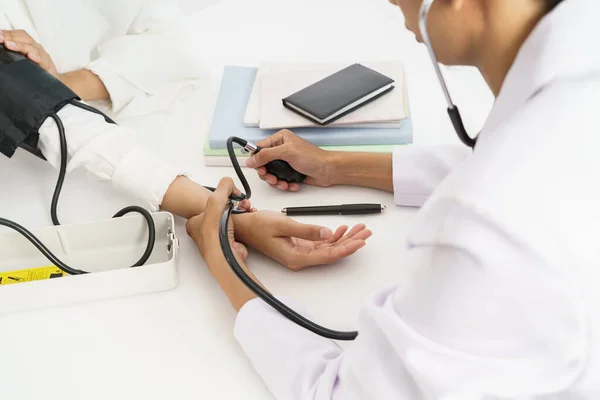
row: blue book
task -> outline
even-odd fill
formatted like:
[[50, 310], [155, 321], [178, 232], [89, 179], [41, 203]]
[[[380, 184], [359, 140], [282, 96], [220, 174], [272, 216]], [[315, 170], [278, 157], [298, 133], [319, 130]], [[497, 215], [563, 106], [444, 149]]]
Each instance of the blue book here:
[[[209, 135], [209, 144], [211, 149], [220, 149], [225, 148], [227, 139], [231, 136], [236, 136], [255, 143], [277, 132], [279, 130], [264, 130], [257, 127], [249, 127], [244, 124], [244, 115], [252, 90], [258, 68], [230, 66], [226, 66], [223, 72], [220, 90]], [[295, 134], [318, 146], [378, 145], [386, 145], [393, 144], [400, 145], [412, 143], [412, 124], [409, 107], [408, 118], [402, 121], [398, 128], [354, 128], [332, 127], [297, 128], [291, 129]]]

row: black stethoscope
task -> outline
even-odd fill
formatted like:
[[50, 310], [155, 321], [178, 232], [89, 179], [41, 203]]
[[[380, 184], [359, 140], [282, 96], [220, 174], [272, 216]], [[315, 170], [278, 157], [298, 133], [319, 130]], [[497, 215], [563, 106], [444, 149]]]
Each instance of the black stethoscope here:
[[[304, 328], [323, 337], [336, 340], [354, 340], [358, 335], [358, 331], [337, 331], [322, 326], [304, 317], [284, 304], [259, 285], [249, 276], [238, 262], [230, 245], [227, 228], [230, 214], [237, 211], [233, 203], [250, 197], [250, 188], [239, 166], [233, 150], [233, 142], [241, 145], [246, 152], [255, 153], [261, 150], [256, 145], [239, 138], [230, 138], [227, 144], [229, 154], [235, 170], [247, 194], [232, 198], [220, 221], [219, 234], [222, 251], [229, 265], [238, 277], [254, 294], [291, 321]], [[434, 0], [423, 0], [420, 11], [420, 19], [419, 26], [423, 39], [428, 50], [448, 104], [448, 115], [457, 134], [462, 143], [471, 148], [475, 147], [476, 139], [470, 137], [466, 131], [458, 108], [452, 101], [429, 37], [427, 27], [427, 20], [429, 12]], [[274, 175], [280, 180], [285, 180], [289, 182], [302, 182], [306, 176], [297, 177], [298, 172], [292, 169], [290, 165], [283, 161], [277, 160], [277, 165], [265, 165], [268, 172]]]

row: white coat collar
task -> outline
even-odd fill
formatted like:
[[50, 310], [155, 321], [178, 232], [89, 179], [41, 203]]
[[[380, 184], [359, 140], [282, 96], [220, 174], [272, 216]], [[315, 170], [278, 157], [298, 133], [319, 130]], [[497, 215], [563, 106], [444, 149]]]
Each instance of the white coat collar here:
[[483, 132], [493, 130], [509, 118], [531, 98], [545, 87], [557, 81], [584, 76], [600, 71], [600, 54], [597, 41], [600, 37], [600, 24], [597, 19], [600, 14], [600, 0], [566, 0], [540, 21], [521, 48], [516, 59], [507, 76], [486, 123]]

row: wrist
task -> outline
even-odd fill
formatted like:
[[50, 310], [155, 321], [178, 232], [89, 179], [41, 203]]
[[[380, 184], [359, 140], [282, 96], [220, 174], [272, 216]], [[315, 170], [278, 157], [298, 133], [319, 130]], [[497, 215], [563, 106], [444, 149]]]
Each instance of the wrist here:
[[250, 245], [252, 236], [253, 226], [253, 213], [246, 213], [242, 214], [235, 214], [231, 216], [234, 226], [234, 230], [235, 240], [240, 243], [247, 245]]
[[55, 77], [62, 83], [74, 92], [75, 92], [73, 85], [72, 79], [68, 73], [60, 73]]
[[73, 91], [84, 101], [105, 100], [109, 100], [110, 98], [109, 94], [104, 84], [99, 77], [89, 70], [82, 69], [60, 74], [59, 75], [59, 80]]

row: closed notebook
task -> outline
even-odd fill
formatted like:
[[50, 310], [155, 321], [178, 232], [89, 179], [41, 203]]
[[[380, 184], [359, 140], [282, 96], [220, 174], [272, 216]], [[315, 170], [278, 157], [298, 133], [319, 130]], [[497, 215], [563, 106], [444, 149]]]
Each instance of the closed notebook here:
[[341, 70], [283, 99], [283, 105], [293, 111], [322, 125], [329, 123], [384, 95], [394, 88], [394, 80], [372, 69], [357, 63]]
[[397, 128], [402, 120], [406, 118], [408, 114], [405, 96], [405, 85], [404, 62], [400, 59], [389, 59], [387, 60], [364, 60], [359, 63], [383, 74], [394, 80], [395, 89], [385, 96], [381, 97], [342, 117], [326, 125], [321, 125], [290, 110], [282, 104], [282, 99], [348, 66], [350, 62], [290, 62], [280, 61], [276, 62], [264, 61], [260, 63], [244, 115], [244, 125], [264, 129], [296, 128], [301, 127], [316, 127], [329, 128], [339, 126], [350, 128]]
[[[401, 122], [408, 114], [405, 86], [404, 66], [402, 60], [390, 60], [388, 61], [368, 61], [361, 64], [366, 66], [387, 76], [394, 80], [394, 90], [327, 124], [322, 125], [287, 108], [282, 103], [282, 99], [291, 93], [294, 93], [344, 68], [347, 63], [316, 64], [298, 64], [295, 70], [286, 70], [282, 67], [275, 69], [265, 69], [261, 74], [262, 63], [256, 80], [260, 80], [259, 116], [256, 120], [261, 129], [293, 129], [301, 127], [315, 127], [328, 129], [332, 127], [365, 128], [398, 128]], [[248, 107], [256, 107], [256, 103], [249, 103]], [[252, 93], [250, 102], [254, 101]]]

